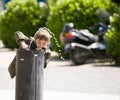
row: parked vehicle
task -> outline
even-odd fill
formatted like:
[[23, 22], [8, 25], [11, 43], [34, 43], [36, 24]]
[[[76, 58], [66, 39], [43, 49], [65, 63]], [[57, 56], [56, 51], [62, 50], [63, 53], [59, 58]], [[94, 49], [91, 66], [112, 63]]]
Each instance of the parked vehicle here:
[[77, 43], [85, 45], [87, 45], [87, 46], [97, 41], [98, 41], [98, 36], [94, 35], [91, 33], [86, 29], [82, 29], [80, 30], [74, 29], [73, 24], [74, 23], [68, 23], [66, 24], [65, 24], [62, 31], [60, 35], [60, 40], [64, 47], [64, 52], [67, 53], [69, 52], [68, 47], [69, 44], [73, 43]]
[[[64, 49], [65, 53], [69, 54], [70, 59], [76, 64], [81, 64], [85, 62], [89, 57], [106, 57], [105, 50], [105, 43], [103, 37], [106, 32], [107, 32], [108, 28], [106, 26], [99, 23], [100, 24], [98, 29], [99, 29], [99, 30], [97, 35], [93, 35], [88, 29], [83, 29], [79, 30], [73, 29], [73, 25], [71, 23], [71, 26], [68, 25], [70, 25], [69, 23], [65, 25], [63, 29], [63, 34], [64, 32], [63, 37], [64, 37], [62, 41], [64, 46]], [[67, 31], [65, 30], [66, 28], [67, 30]], [[69, 26], [69, 29], [68, 27]]]

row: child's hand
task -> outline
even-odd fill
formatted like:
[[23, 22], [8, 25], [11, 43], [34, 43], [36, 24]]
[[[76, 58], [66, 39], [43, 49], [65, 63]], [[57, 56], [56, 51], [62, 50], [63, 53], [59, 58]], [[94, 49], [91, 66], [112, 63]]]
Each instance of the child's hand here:
[[19, 41], [19, 44], [22, 49], [24, 49], [28, 47], [28, 45], [24, 42], [26, 41]]

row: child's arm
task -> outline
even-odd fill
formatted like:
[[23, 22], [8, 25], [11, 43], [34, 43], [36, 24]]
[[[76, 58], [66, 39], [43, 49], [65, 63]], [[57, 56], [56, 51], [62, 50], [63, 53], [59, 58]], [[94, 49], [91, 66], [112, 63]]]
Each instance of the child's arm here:
[[28, 47], [28, 44], [27, 46], [26, 41], [28, 41], [30, 39], [21, 32], [20, 31], [16, 31], [14, 35], [15, 35], [15, 39], [17, 43], [20, 47], [20, 48], [24, 49]]
[[11, 62], [8, 68], [8, 72], [9, 72], [11, 78], [14, 78], [16, 74], [16, 58], [15, 56], [12, 62]]

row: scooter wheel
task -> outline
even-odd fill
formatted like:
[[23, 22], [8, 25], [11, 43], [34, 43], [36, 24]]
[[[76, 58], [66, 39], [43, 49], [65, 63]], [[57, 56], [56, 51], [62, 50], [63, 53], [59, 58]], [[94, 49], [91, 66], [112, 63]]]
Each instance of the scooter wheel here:
[[73, 48], [75, 49], [70, 50], [69, 54], [70, 58], [73, 62], [74, 64], [79, 65], [85, 63], [85, 62], [88, 57], [87, 53], [81, 49], [77, 48]]

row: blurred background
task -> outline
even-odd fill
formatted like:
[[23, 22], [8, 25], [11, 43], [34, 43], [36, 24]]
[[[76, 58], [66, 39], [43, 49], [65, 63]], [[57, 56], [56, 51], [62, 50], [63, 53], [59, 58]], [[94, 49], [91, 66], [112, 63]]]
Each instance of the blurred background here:
[[[52, 33], [53, 38], [51, 40], [50, 46], [51, 50], [58, 52], [60, 56], [62, 56], [65, 58], [67, 58], [64, 52], [64, 45], [61, 43], [60, 38], [60, 33], [62, 32], [63, 26], [67, 23], [71, 22], [74, 24], [74, 28], [79, 30], [82, 29], [88, 29], [92, 26], [99, 22], [104, 23], [108, 20], [110, 20], [111, 31], [110, 29], [105, 37], [106, 45], [106, 53], [115, 60], [116, 64], [120, 64], [120, 57], [117, 55], [120, 55], [120, 50], [119, 52], [120, 47], [119, 45], [120, 41], [118, 37], [119, 37], [120, 27], [119, 23], [120, 15], [120, 1], [118, 0], [86, 0], [88, 1], [80, 0], [75, 0], [77, 1], [71, 0], [65, 0], [67, 1], [61, 0], [20, 0], [22, 1], [14, 0], [0, 0], [0, 39], [1, 47], [8, 48], [13, 50], [14, 48], [18, 48], [13, 35], [15, 31], [22, 31], [25, 35], [29, 36], [33, 36], [39, 27], [43, 27], [44, 26], [50, 29]], [[96, 35], [98, 31], [94, 30], [89, 30], [92, 34]], [[113, 51], [113, 48], [117, 48], [115, 49]]]

